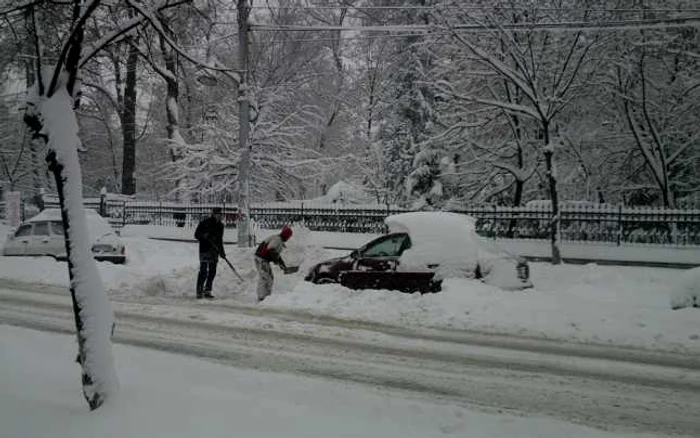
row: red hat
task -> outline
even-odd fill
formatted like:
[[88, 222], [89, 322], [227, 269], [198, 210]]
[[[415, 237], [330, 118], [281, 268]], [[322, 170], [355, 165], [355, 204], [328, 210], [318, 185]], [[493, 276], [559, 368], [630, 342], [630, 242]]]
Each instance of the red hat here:
[[293, 233], [291, 227], [290, 227], [286, 225], [282, 228], [280, 235], [284, 241], [286, 241], [291, 237]]

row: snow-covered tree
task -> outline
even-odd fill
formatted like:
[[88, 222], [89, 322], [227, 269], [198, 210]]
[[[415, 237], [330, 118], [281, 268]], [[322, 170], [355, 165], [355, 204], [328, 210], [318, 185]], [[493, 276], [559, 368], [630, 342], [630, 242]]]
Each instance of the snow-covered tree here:
[[[118, 386], [112, 356], [110, 339], [114, 324], [114, 317], [91, 252], [85, 211], [83, 205], [81, 168], [78, 157], [78, 149], [83, 147], [79, 138], [75, 109], [78, 105], [81, 79], [80, 69], [105, 46], [129, 35], [134, 29], [147, 23], [158, 27], [158, 23], [153, 21], [153, 14], [130, 3], [139, 13], [112, 23], [112, 30], [96, 41], [86, 40], [86, 24], [94, 17], [108, 17], [111, 5], [104, 5], [98, 0], [73, 0], [67, 3], [38, 5], [34, 2], [9, 2], [0, 14], [9, 20], [20, 13], [28, 19], [35, 63], [35, 81], [28, 93], [28, 98], [24, 120], [34, 136], [44, 141], [47, 149], [46, 158], [49, 169], [54, 176], [63, 218], [68, 267], [78, 343], [78, 362], [82, 368], [83, 394], [91, 409], [96, 409], [114, 395]], [[178, 6], [180, 3], [165, 0], [152, 6], [156, 11]]]
[[[451, 28], [454, 42], [463, 48], [466, 55], [474, 57], [482, 67], [500, 80], [504, 87], [510, 87], [522, 94], [522, 100], [514, 102], [503, 89], [487, 88], [486, 93], [468, 89], [462, 90], [450, 81], [439, 81], [438, 86], [443, 93], [464, 102], [497, 108], [509, 114], [516, 114], [529, 122], [536, 131], [536, 138], [545, 163], [545, 170], [552, 207], [552, 221], [551, 242], [553, 263], [558, 264], [561, 260], [558, 242], [560, 225], [557, 180], [558, 176], [554, 158], [556, 150], [561, 141], [556, 136], [554, 129], [557, 116], [579, 96], [585, 93], [587, 78], [596, 70], [590, 65], [584, 66], [597, 39], [579, 32], [565, 33], [542, 30], [527, 32], [505, 27], [505, 23], [517, 24], [526, 20], [530, 23], [545, 22], [553, 17], [563, 21], [566, 9], [531, 7], [524, 5], [521, 13], [513, 9], [514, 1], [508, 1], [504, 10], [493, 8], [494, 14], [474, 14], [468, 7], [459, 12], [443, 16], [443, 23]], [[460, 31], [459, 26], [466, 24], [483, 26], [484, 32], [477, 37]]]
[[35, 136], [43, 138], [46, 143], [48, 168], [54, 175], [62, 210], [69, 273], [79, 348], [78, 361], [82, 367], [83, 393], [91, 409], [95, 409], [102, 405], [106, 399], [113, 396], [117, 386], [110, 341], [114, 318], [90, 248], [86, 216], [82, 201], [82, 180], [77, 151], [80, 146], [74, 108], [83, 41], [85, 23], [97, 6], [97, 1], [84, 6], [78, 0], [72, 3], [72, 17], [55, 66], [40, 64], [46, 54], [42, 50], [39, 28], [35, 25], [37, 66], [36, 82], [29, 91], [25, 121]]
[[[398, 40], [383, 43], [394, 46], [389, 68], [392, 72], [377, 103], [377, 114], [380, 121], [376, 139], [382, 144], [383, 154], [382, 171], [387, 174], [388, 192], [393, 195], [391, 201], [405, 201], [416, 199], [430, 209], [442, 206], [444, 192], [439, 167], [444, 158], [443, 151], [429, 140], [435, 131], [434, 90], [425, 82], [425, 72], [430, 71], [434, 58], [429, 46], [430, 36], [410, 34]], [[406, 0], [399, 3], [406, 9], [397, 8], [397, 12], [388, 13], [388, 23], [397, 24], [414, 23], [424, 25], [431, 25], [431, 15], [428, 8], [437, 3], [430, 0]], [[386, 2], [379, 1], [374, 3], [382, 7]]]
[[[700, 166], [700, 84], [698, 74], [700, 70], [700, 58], [697, 51], [700, 46], [700, 31], [696, 28], [642, 30], [629, 32], [624, 41], [628, 44], [620, 45], [612, 55], [614, 68], [609, 69], [609, 89], [618, 114], [614, 120], [621, 126], [625, 127], [635, 151], [632, 161], [623, 164], [628, 170], [634, 170], [632, 189], [638, 192], [650, 191], [666, 207], [675, 208], [677, 198], [698, 190], [700, 179], [697, 170]], [[642, 11], [645, 17], [651, 17], [655, 13]]]
[[[315, 135], [314, 131], [321, 119], [319, 108], [312, 106], [298, 106], [295, 87], [290, 86], [283, 88], [257, 89], [251, 93], [256, 103], [256, 115], [251, 127], [251, 187], [253, 198], [264, 199], [276, 194], [285, 199], [293, 198], [300, 193], [305, 182], [315, 180], [331, 162], [309, 147], [305, 147], [306, 142]], [[168, 174], [186, 176], [186, 191], [206, 194], [225, 194], [235, 199], [240, 190], [240, 171], [239, 166], [241, 151], [238, 140], [238, 119], [234, 117], [219, 118], [214, 116], [203, 128], [202, 141], [182, 145], [182, 157], [169, 166]], [[216, 113], [230, 114], [238, 103], [232, 98], [218, 103]]]

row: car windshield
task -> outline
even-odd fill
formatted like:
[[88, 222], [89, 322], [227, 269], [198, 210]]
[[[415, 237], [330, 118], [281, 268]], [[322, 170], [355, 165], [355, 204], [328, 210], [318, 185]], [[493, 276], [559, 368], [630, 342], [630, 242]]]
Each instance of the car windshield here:
[[362, 253], [363, 257], [372, 257], [399, 256], [404, 248], [403, 247], [407, 237], [404, 233], [397, 235], [392, 235], [370, 244]]
[[16, 237], [20, 237], [29, 235], [31, 234], [32, 226], [31, 224], [28, 224], [20, 226], [15, 235]]
[[49, 224], [46, 222], [39, 222], [34, 225], [34, 228], [33, 235], [38, 236], [48, 236], [49, 234]]

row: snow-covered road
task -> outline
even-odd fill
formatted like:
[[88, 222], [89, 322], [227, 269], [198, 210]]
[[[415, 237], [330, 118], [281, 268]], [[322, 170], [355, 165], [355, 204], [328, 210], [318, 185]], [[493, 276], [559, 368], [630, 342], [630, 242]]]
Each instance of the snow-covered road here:
[[[493, 410], [542, 414], [607, 430], [697, 436], [700, 429], [700, 358], [692, 355], [565, 343], [527, 338], [498, 336], [468, 332], [403, 328], [367, 322], [340, 320], [291, 311], [275, 310], [252, 306], [189, 301], [169, 304], [153, 304], [131, 301], [112, 301], [117, 317], [115, 342], [198, 356], [237, 366], [345, 380], [422, 394], [432, 399], [441, 398]], [[68, 333], [73, 331], [70, 299], [66, 288], [0, 279], [0, 323]]]

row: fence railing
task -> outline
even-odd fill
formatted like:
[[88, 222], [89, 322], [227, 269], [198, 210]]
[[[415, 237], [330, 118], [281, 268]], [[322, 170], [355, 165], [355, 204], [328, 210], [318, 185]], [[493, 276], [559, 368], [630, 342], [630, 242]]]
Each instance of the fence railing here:
[[[561, 232], [560, 238], [564, 241], [589, 241], [593, 242], [665, 244], [684, 246], [700, 245], [700, 210], [674, 210], [658, 208], [634, 208], [603, 205], [565, 206], [560, 210]], [[384, 219], [387, 215], [410, 211], [399, 207], [382, 205], [350, 206], [297, 203], [283, 203], [252, 204], [250, 213], [251, 219], [261, 228], [278, 229], [288, 223], [303, 222], [310, 230], [327, 231], [373, 233], [385, 233]], [[85, 207], [96, 209], [116, 227], [135, 224], [188, 227], [195, 227], [200, 220], [210, 214], [211, 209], [216, 206], [222, 208], [226, 227], [235, 227], [239, 217], [237, 206], [230, 204], [196, 204], [165, 202], [152, 202], [112, 199], [85, 200]], [[552, 231], [552, 215], [550, 206], [522, 207], [480, 207], [466, 208], [453, 211], [476, 217], [477, 232], [484, 236], [498, 238], [549, 239]], [[45, 201], [46, 208], [58, 208], [58, 201], [49, 199]]]

